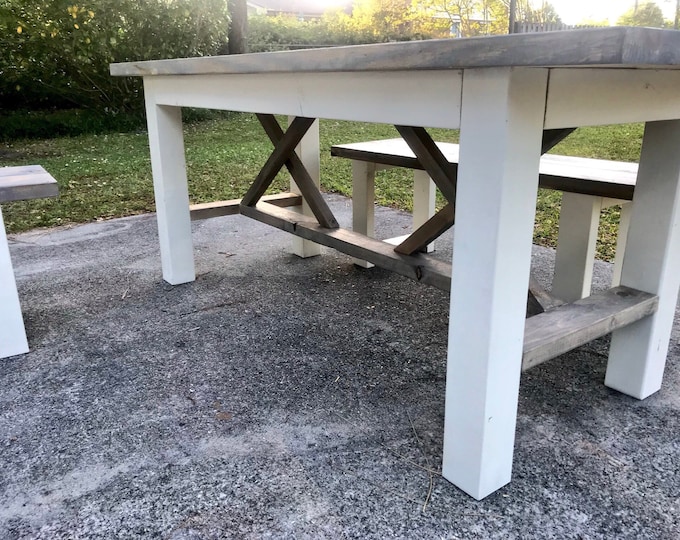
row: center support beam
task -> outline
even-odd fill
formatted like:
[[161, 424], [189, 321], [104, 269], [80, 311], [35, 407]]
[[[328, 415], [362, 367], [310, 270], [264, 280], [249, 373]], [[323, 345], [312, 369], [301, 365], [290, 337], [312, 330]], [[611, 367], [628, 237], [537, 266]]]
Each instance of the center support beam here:
[[[418, 228], [394, 249], [398, 252], [405, 255], [412, 255], [425, 249], [425, 247], [453, 226], [455, 219], [454, 205], [456, 192], [457, 168], [455, 164], [449, 163], [425, 129], [401, 126], [395, 126], [414, 153], [421, 165], [435, 182], [447, 199], [448, 204]], [[561, 129], [552, 129], [543, 131], [541, 147], [541, 154], [545, 154], [574, 131], [577, 128], [565, 128]]]
[[242, 206], [254, 206], [265, 192], [281, 169], [285, 165], [315, 217], [324, 228], [337, 228], [339, 225], [312, 178], [295, 150], [315, 121], [313, 118], [297, 117], [292, 120], [288, 129], [285, 134], [273, 115], [265, 114], [257, 114], [258, 119], [275, 147], [272, 153], [241, 202]]
[[446, 389], [443, 465], [443, 476], [476, 499], [481, 499], [509, 482], [511, 476], [525, 319], [526, 293], [529, 282], [532, 238], [538, 182], [548, 70], [539, 68], [492, 68], [466, 71], [462, 95], [461, 135], [453, 257], [455, 270], [452, 275]]

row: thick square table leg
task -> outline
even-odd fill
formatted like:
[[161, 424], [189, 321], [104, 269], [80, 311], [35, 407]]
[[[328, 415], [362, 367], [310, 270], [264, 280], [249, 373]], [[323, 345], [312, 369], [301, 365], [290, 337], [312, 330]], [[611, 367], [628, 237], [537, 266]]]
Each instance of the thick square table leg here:
[[2, 212], [0, 208], [0, 358], [4, 358], [29, 352], [29, 350], [22, 315], [9, 249]]
[[[317, 119], [309, 129], [296, 149], [296, 151], [302, 162], [317, 186], [320, 187], [320, 154], [319, 131], [319, 122]], [[300, 257], [305, 258], [319, 255], [321, 252], [321, 246], [311, 241], [303, 239], [293, 235], [291, 246], [292, 253]], [[314, 216], [307, 203], [303, 200], [302, 206], [297, 208], [303, 215], [310, 216]], [[292, 178], [290, 179], [290, 191], [297, 194], [301, 194], [301, 192]], [[295, 118], [289, 117], [289, 123]]]
[[458, 174], [448, 350], [443, 461], [443, 476], [476, 499], [481, 499], [509, 482], [511, 477], [523, 343], [527, 290], [529, 282], [532, 242], [547, 81], [547, 69], [499, 68], [466, 71], [463, 86], [461, 123], [460, 164]]
[[[351, 160], [352, 174], [352, 210], [353, 214], [352, 225], [353, 231], [374, 238], [375, 232], [374, 224], [375, 222], [375, 179], [376, 167], [375, 163], [365, 162], [366, 161]], [[370, 262], [355, 258], [353, 261], [355, 265], [365, 268], [370, 268], [375, 266]]]
[[666, 360], [680, 283], [680, 152], [680, 120], [647, 123], [645, 131], [621, 276], [621, 284], [659, 295], [658, 311], [652, 316], [613, 332], [605, 382], [607, 386], [639, 399], [643, 399], [660, 389]]
[[590, 295], [600, 214], [602, 207], [602, 198], [583, 194], [563, 192], [559, 223], [559, 231], [552, 288], [553, 295], [567, 302], [572, 302]]
[[154, 104], [151, 89], [146, 85], [146, 108], [159, 237], [163, 277], [169, 283], [174, 285], [194, 281], [195, 273], [186, 169], [182, 128], [181, 109], [177, 107], [162, 106]]

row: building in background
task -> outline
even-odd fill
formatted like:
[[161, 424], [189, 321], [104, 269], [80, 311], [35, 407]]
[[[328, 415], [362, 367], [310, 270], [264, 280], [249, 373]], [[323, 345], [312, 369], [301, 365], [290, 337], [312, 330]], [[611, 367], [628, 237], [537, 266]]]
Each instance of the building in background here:
[[247, 2], [248, 15], [257, 15], [278, 16], [280, 15], [293, 16], [300, 20], [312, 20], [321, 18], [325, 12], [340, 9], [351, 14], [352, 6], [352, 0], [332, 0], [320, 3], [315, 0], [256, 0]]

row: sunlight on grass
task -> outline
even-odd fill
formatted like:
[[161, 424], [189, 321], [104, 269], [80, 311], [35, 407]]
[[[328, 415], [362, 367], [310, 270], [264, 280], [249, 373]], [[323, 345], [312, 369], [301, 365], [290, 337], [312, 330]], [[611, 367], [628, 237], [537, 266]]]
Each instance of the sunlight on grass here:
[[[155, 211], [147, 136], [145, 132], [119, 134], [91, 135], [42, 140], [20, 140], [0, 145], [0, 165], [41, 164], [59, 181], [60, 198], [11, 203], [2, 206], [8, 232], [18, 232], [34, 228], [102, 220]], [[241, 197], [268, 157], [272, 147], [253, 114], [234, 114], [227, 117], [188, 124], [185, 128], [187, 171], [192, 202], [203, 202]], [[349, 160], [330, 157], [330, 145], [399, 136], [393, 126], [328, 120], [321, 123], [322, 183], [324, 191], [351, 195], [351, 170]], [[638, 160], [642, 136], [642, 126], [637, 124], [611, 127], [582, 128], [557, 146], [553, 153], [629, 161]], [[376, 180], [376, 197], [379, 204], [407, 210], [412, 210], [412, 172], [393, 168], [378, 174]], [[554, 247], [559, 219], [560, 193], [541, 189], [537, 203], [535, 243]], [[603, 212], [598, 249], [599, 257], [612, 260], [620, 209], [615, 207]], [[458, 133], [450, 130], [430, 130], [435, 140], [456, 142]], [[268, 192], [287, 190], [289, 177], [282, 172]]]

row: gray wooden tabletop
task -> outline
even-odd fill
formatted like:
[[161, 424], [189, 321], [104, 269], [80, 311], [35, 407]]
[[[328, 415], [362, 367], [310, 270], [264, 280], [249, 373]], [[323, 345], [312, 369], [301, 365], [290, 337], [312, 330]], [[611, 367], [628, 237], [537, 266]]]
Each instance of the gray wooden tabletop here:
[[470, 38], [417, 41], [237, 55], [120, 63], [110, 65], [111, 75], [118, 76], [179, 75], [314, 72], [394, 71], [399, 70], [436, 70], [514, 66], [543, 67], [611, 67], [661, 69], [680, 69], [680, 31], [632, 27], [608, 27], [604, 28]]

